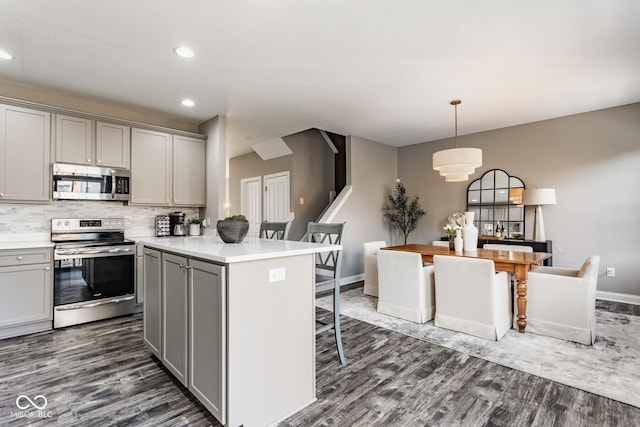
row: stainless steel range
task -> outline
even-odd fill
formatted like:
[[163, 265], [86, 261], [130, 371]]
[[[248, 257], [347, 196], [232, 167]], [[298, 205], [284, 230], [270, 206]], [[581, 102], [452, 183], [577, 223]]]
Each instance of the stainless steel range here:
[[135, 242], [124, 239], [124, 218], [67, 219], [52, 219], [51, 241], [55, 243], [54, 254], [54, 328], [62, 327], [134, 313], [135, 299]]

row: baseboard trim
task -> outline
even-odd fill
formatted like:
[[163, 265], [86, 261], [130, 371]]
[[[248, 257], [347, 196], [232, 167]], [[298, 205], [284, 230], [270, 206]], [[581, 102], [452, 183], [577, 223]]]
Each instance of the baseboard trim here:
[[23, 335], [41, 332], [49, 331], [53, 329], [51, 320], [45, 320], [47, 321], [42, 321], [14, 326], [0, 328], [0, 339], [8, 338]]
[[626, 294], [613, 292], [603, 291], [596, 291], [596, 299], [618, 302], [626, 303], [636, 305], [640, 305], [640, 296], [636, 295]]
[[340, 286], [341, 288], [348, 285], [358, 282], [360, 282], [364, 281], [364, 273], [360, 274], [359, 274], [341, 278], [340, 282]]

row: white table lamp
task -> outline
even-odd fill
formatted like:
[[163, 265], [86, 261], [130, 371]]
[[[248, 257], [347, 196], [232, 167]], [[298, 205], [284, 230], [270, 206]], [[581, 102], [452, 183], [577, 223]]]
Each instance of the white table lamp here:
[[535, 241], [546, 241], [542, 211], [542, 205], [552, 205], [556, 204], [556, 198], [555, 189], [551, 188], [536, 188], [534, 189], [525, 189], [523, 192], [522, 199], [524, 205], [529, 205], [536, 206], [535, 215], [535, 221], [533, 239]]

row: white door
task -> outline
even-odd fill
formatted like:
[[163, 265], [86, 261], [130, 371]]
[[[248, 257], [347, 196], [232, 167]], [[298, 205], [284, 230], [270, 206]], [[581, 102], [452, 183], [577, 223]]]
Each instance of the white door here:
[[291, 209], [290, 204], [290, 196], [289, 171], [286, 171], [264, 176], [265, 188], [265, 221], [283, 222], [289, 219]]
[[250, 224], [249, 233], [250, 236], [257, 236], [259, 231], [260, 223], [262, 221], [261, 208], [262, 201], [261, 196], [262, 191], [261, 184], [261, 177], [256, 177], [241, 179], [241, 213], [246, 217]]

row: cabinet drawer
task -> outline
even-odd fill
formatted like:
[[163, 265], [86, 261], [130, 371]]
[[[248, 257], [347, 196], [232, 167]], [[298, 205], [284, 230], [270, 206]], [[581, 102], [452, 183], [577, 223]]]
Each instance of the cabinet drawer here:
[[44, 248], [40, 249], [31, 249], [9, 250], [0, 250], [0, 266], [7, 266], [22, 265], [44, 263], [50, 263], [52, 256], [52, 250], [49, 248]]

